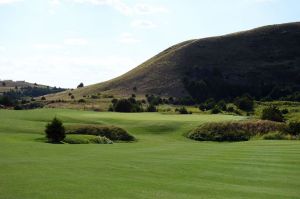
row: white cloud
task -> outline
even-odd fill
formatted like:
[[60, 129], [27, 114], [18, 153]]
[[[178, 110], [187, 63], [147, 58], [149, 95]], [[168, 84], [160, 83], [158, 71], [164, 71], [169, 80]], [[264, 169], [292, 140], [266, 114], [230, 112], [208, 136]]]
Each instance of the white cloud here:
[[151, 29], [156, 27], [156, 26], [152, 21], [144, 20], [136, 20], [132, 22], [131, 25], [132, 27], [136, 28]]
[[6, 51], [6, 47], [4, 46], [0, 46], [0, 52], [5, 52]]
[[147, 14], [164, 13], [168, 11], [165, 7], [161, 6], [152, 5], [148, 4], [140, 4], [130, 5], [121, 0], [70, 0], [68, 1], [72, 1], [76, 3], [85, 3], [100, 6], [107, 6], [111, 7], [116, 10], [122, 14], [127, 15], [142, 15]]
[[39, 44], [34, 44], [33, 47], [37, 49], [59, 49], [63, 48], [63, 45], [59, 44], [47, 43], [37, 43]]
[[50, 5], [53, 6], [60, 6], [61, 5], [61, 1], [59, 0], [50, 0]]
[[165, 13], [169, 11], [164, 7], [162, 6], [157, 6], [148, 4], [138, 4], [134, 6], [135, 13], [138, 14], [150, 14], [161, 13]]
[[64, 44], [69, 45], [73, 45], [80, 46], [87, 45], [88, 43], [88, 41], [84, 38], [69, 38], [64, 40]]
[[9, 4], [21, 1], [24, 1], [22, 0], [0, 0], [0, 5], [3, 4]]
[[120, 35], [119, 42], [126, 44], [132, 44], [140, 42], [140, 40], [134, 37], [134, 35], [130, 33], [123, 33]]
[[[88, 84], [96, 83], [107, 80], [120, 75], [128, 71], [143, 61], [135, 58], [130, 58], [122, 56], [101, 57], [89, 56], [69, 56], [65, 55], [55, 56], [48, 55], [46, 56], [19, 57], [18, 59], [12, 58], [5, 58], [0, 56], [0, 66], [7, 66], [2, 68], [1, 69], [1, 77], [5, 79], [23, 80], [40, 83], [52, 86], [69, 87], [75, 87], [79, 82], [83, 82], [87, 85]], [[67, 77], [66, 74], [70, 74]], [[69, 72], [72, 71], [72, 74]]]

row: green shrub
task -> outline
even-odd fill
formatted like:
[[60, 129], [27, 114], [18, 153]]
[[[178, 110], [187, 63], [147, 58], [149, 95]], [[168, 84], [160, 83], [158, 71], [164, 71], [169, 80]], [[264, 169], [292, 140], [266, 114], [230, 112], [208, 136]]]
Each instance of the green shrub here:
[[65, 137], [65, 129], [61, 121], [55, 117], [51, 122], [46, 125], [45, 134], [46, 132], [46, 138], [47, 138], [49, 142], [58, 143], [62, 141]]
[[284, 140], [289, 139], [288, 135], [286, 135], [279, 131], [274, 131], [276, 132], [270, 132], [264, 135], [263, 136], [262, 138], [266, 140]]
[[67, 134], [78, 134], [87, 135], [104, 136], [109, 139], [115, 141], [132, 141], [136, 139], [126, 131], [124, 129], [114, 126], [110, 126], [90, 125], [80, 125], [78, 126], [71, 126], [67, 128]]
[[293, 121], [289, 122], [288, 126], [287, 124], [286, 132], [293, 136], [299, 136], [300, 134], [300, 122], [298, 121]]
[[222, 112], [220, 108], [217, 106], [216, 106], [212, 109], [211, 110], [211, 114], [217, 114]]
[[288, 109], [285, 109], [281, 110], [281, 113], [284, 115], [289, 113]]
[[220, 142], [225, 141], [246, 141], [250, 139], [250, 134], [247, 133], [247, 132], [240, 129], [232, 128], [234, 129], [229, 129], [226, 123], [220, 123], [217, 125], [212, 123], [208, 123], [203, 125], [202, 126], [195, 129], [191, 132], [188, 134], [188, 138], [193, 139], [199, 141], [216, 141]]
[[92, 143], [99, 144], [113, 144], [113, 142], [111, 140], [104, 136], [103, 137], [101, 136], [97, 136], [92, 139], [90, 139], [91, 144]]
[[109, 139], [105, 137], [90, 135], [67, 135], [67, 136], [64, 140], [65, 143], [74, 144], [112, 144], [113, 142]]
[[181, 114], [189, 114], [189, 113], [185, 107], [181, 107], [181, 108], [175, 110]]
[[88, 144], [90, 143], [90, 139], [92, 139], [96, 136], [88, 135], [67, 135], [64, 139], [63, 141], [66, 143], [71, 144]]
[[251, 136], [259, 135], [263, 135], [273, 131], [281, 131], [285, 128], [285, 124], [276, 122], [269, 121], [255, 120], [249, 120], [251, 121], [231, 122], [207, 123], [193, 130], [187, 134], [187, 137], [191, 139], [203, 141], [207, 140], [208, 141], [242, 141], [249, 140]]
[[147, 107], [146, 111], [149, 112], [157, 112], [157, 111], [156, 107], [152, 104], [151, 104]]
[[252, 111], [254, 107], [254, 103], [253, 99], [250, 96], [246, 95], [241, 96], [243, 97], [238, 97], [234, 100], [234, 104], [240, 109], [246, 111]]
[[263, 109], [261, 117], [262, 120], [269, 120], [279, 122], [284, 122], [284, 117], [282, 113], [276, 106], [273, 105], [268, 107], [264, 109]]
[[227, 109], [226, 102], [224, 100], [220, 100], [217, 104], [216, 106], [218, 106], [216, 107], [223, 111], [226, 111]]

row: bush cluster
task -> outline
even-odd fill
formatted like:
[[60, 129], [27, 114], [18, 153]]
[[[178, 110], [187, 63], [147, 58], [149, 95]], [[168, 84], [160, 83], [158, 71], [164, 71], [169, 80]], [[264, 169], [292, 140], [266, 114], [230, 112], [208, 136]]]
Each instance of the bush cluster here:
[[250, 139], [250, 137], [257, 135], [263, 135], [273, 131], [283, 131], [285, 128], [285, 124], [270, 121], [254, 120], [253, 121], [231, 122], [209, 123], [203, 125], [193, 130], [187, 134], [188, 138], [201, 141], [245, 141]]
[[104, 136], [109, 139], [115, 141], [132, 141], [136, 139], [125, 130], [119, 127], [114, 126], [110, 126], [90, 125], [80, 125], [78, 126], [72, 126], [68, 127], [66, 133], [69, 134], [74, 134], [89, 135], [100, 136]]
[[262, 120], [269, 120], [279, 122], [283, 122], [285, 121], [284, 117], [282, 113], [283, 112], [279, 110], [276, 106], [272, 105], [268, 107], [264, 109], [263, 109], [261, 117]]
[[114, 99], [112, 100], [112, 104], [109, 109], [109, 111], [122, 112], [141, 112], [143, 111], [142, 104], [139, 100], [138, 102], [134, 97], [132, 97], [127, 99], [123, 99], [117, 100], [119, 99]]

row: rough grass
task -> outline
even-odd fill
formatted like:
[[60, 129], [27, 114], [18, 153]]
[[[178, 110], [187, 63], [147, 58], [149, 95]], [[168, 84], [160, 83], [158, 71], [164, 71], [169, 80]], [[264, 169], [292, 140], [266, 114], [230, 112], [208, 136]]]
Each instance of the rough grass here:
[[72, 144], [112, 144], [113, 142], [109, 139], [105, 137], [92, 135], [74, 135], [70, 134], [72, 135], [67, 135], [65, 139], [64, 140], [65, 143]]
[[[51, 199], [55, 198], [66, 199], [72, 198], [76, 199], [97, 198], [109, 199], [113, 198], [148, 199], [158, 198], [187, 199], [221, 199], [242, 198], [246, 199], [259, 198], [266, 199], [281, 198], [297, 199], [300, 194], [300, 158], [300, 141], [286, 141], [258, 140], [245, 142], [229, 143], [197, 142], [183, 137], [182, 133], [190, 130], [205, 122], [218, 122], [245, 119], [241, 117], [220, 115], [171, 115], [156, 113], [139, 113], [129, 114], [88, 112], [71, 110], [43, 109], [26, 111], [16, 111], [0, 110], [0, 198], [7, 199], [15, 198], [34, 199]], [[103, 144], [86, 144], [82, 145], [60, 144], [47, 144], [39, 139], [44, 137], [43, 132], [45, 126], [55, 115], [63, 121], [65, 125], [95, 124], [120, 126], [140, 140], [131, 144], [117, 143], [111, 145]], [[151, 129], [157, 125], [164, 127]]]

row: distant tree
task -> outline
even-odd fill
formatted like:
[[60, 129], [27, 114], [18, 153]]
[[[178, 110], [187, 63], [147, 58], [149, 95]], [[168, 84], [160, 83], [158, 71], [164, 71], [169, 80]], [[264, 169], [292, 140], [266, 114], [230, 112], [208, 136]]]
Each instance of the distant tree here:
[[81, 88], [85, 86], [84, 85], [82, 82], [77, 86], [77, 88]]
[[14, 104], [14, 102], [10, 97], [6, 96], [0, 96], [0, 105], [7, 106], [13, 106]]
[[5, 82], [4, 82], [2, 82], [2, 86], [4, 86], [5, 88], [6, 84]]
[[131, 102], [129, 101], [131, 100], [126, 99], [123, 99], [119, 100], [115, 103], [114, 108], [115, 111], [118, 112], [132, 112], [133, 106]]
[[269, 120], [279, 122], [284, 122], [284, 117], [282, 113], [276, 106], [273, 105], [268, 107], [264, 109], [263, 109], [261, 117], [262, 120]]
[[147, 107], [146, 111], [149, 112], [157, 112], [157, 111], [156, 107], [152, 104], [151, 104]]
[[45, 100], [47, 99], [43, 96], [42, 98], [41, 96], [41, 100]]
[[137, 91], [137, 87], [135, 87], [137, 86], [133, 87], [133, 91], [136, 92]]
[[240, 109], [246, 111], [252, 111], [254, 107], [254, 102], [252, 98], [248, 95], [243, 95], [242, 97], [238, 97], [234, 100], [234, 104]]
[[49, 142], [56, 143], [58, 143], [62, 141], [65, 137], [65, 129], [63, 125], [62, 121], [61, 121], [55, 117], [51, 122], [46, 125], [45, 134], [46, 132], [46, 138], [47, 138]]

